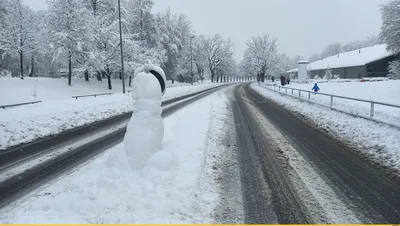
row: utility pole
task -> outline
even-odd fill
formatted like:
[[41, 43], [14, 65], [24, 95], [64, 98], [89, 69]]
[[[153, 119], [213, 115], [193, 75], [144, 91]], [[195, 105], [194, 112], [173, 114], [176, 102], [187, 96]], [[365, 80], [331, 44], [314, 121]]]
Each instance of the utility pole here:
[[192, 59], [193, 55], [192, 54], [192, 38], [196, 37], [193, 35], [190, 37], [190, 47], [191, 61], [191, 69], [190, 67], [191, 73], [191, 85], [193, 85], [193, 69], [192, 62], [193, 64]]
[[122, 78], [123, 94], [125, 94], [125, 81], [124, 68], [123, 51], [122, 34], [122, 30], [121, 13], [120, 0], [118, 0], [119, 17], [119, 22], [120, 38], [120, 42], [121, 58], [121, 72]]

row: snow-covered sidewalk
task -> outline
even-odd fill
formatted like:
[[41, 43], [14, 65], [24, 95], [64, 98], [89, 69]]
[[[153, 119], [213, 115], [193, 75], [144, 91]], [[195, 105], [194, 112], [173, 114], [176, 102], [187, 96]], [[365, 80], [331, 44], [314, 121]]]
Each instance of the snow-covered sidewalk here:
[[380, 123], [376, 123], [368, 120], [352, 116], [332, 110], [326, 107], [315, 104], [311, 104], [306, 102], [301, 102], [297, 99], [273, 91], [256, 84], [252, 84], [251, 87], [261, 94], [291, 111], [302, 116], [313, 124], [330, 133], [342, 140], [350, 144], [355, 144], [360, 153], [369, 159], [381, 165], [396, 170], [400, 175], [400, 130], [396, 128]]
[[[400, 106], [400, 80], [389, 80], [391, 81], [371, 82], [358, 82], [336, 83], [334, 82], [319, 84], [322, 93], [348, 97], [361, 99], [369, 101], [381, 102]], [[333, 98], [333, 107], [340, 110], [368, 118], [370, 115], [370, 102], [363, 102], [352, 100], [337, 98]], [[375, 104], [374, 107], [374, 119], [383, 122], [400, 126], [400, 108], [386, 106]], [[330, 106], [330, 96], [322, 95], [311, 95], [311, 101], [326, 106]], [[286, 85], [285, 87], [311, 91], [313, 84], [294, 84]], [[302, 91], [301, 98], [308, 100], [308, 93]], [[294, 91], [294, 96], [298, 96], [298, 91]], [[286, 91], [291, 95], [291, 90], [289, 89]], [[281, 88], [281, 92], [285, 92], [285, 89]], [[275, 88], [278, 92], [278, 87]]]
[[[0, 109], [0, 150], [16, 145], [34, 140], [42, 137], [59, 133], [72, 128], [85, 125], [104, 119], [127, 112], [132, 110], [132, 98], [130, 93], [124, 94], [120, 93], [116, 93], [110, 96], [89, 97], [85, 98], [74, 99], [70, 97], [61, 99], [49, 99], [41, 103], [10, 108]], [[168, 87], [162, 101], [169, 100], [181, 96], [197, 92], [221, 85], [221, 83], [206, 83], [190, 86], [182, 86]]]
[[[224, 122], [228, 116], [227, 98], [223, 92], [217, 92], [186, 107], [164, 119], [165, 133], [161, 150], [153, 156], [148, 164], [144, 169], [137, 171], [124, 169], [121, 165], [115, 166], [109, 159], [110, 153], [113, 157], [124, 151], [123, 142], [98, 157], [50, 184], [45, 188], [33, 192], [29, 195], [0, 210], [0, 223], [214, 223], [214, 211], [219, 202], [219, 187], [216, 181], [217, 172], [214, 166], [219, 159], [218, 157], [224, 149], [218, 147], [220, 139], [224, 139]], [[171, 154], [177, 156], [176, 163], [169, 165], [165, 163], [165, 159], [171, 159]]]

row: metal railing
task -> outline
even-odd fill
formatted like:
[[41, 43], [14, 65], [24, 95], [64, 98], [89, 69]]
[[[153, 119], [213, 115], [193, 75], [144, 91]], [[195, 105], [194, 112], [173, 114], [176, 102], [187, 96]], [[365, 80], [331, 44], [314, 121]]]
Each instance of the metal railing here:
[[81, 97], [88, 97], [93, 96], [95, 97], [105, 95], [110, 95], [114, 93], [99, 93], [97, 94], [92, 94], [82, 95], [78, 95], [72, 96], [72, 98], [76, 98], [77, 99]]
[[0, 108], [3, 108], [4, 109], [9, 107], [13, 107], [25, 105], [39, 103], [43, 102], [41, 101], [34, 101], [30, 102], [27, 102], [15, 104], [7, 105], [1, 105]]
[[[357, 98], [342, 96], [324, 93], [318, 92], [317, 95], [327, 96], [330, 97], [330, 106], [312, 101], [311, 100], [311, 94], [315, 93], [312, 91], [305, 90], [288, 87], [281, 86], [274, 84], [262, 84], [267, 88], [271, 90], [291, 96], [299, 99], [305, 101], [312, 103], [317, 104], [328, 107], [334, 110], [355, 116], [371, 120], [378, 122], [384, 123], [400, 128], [400, 124], [394, 124], [390, 122], [385, 121], [374, 118], [375, 112], [375, 106], [380, 105], [388, 107], [399, 108], [400, 110], [400, 105], [393, 104], [376, 101], [368, 100]], [[370, 104], [370, 108], [369, 117], [368, 117], [343, 110], [334, 107], [334, 98], [350, 100], [361, 102], [368, 103]], [[302, 98], [301, 92], [308, 93], [308, 99]], [[298, 92], [297, 97], [294, 93], [294, 90]], [[290, 93], [287, 91], [290, 90]]]

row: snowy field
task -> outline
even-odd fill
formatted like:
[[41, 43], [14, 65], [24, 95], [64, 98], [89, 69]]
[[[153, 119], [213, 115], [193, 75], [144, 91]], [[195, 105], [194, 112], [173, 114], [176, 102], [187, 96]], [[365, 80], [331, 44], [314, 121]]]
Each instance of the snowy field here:
[[[400, 80], [388, 80], [390, 81], [368, 82], [350, 82], [338, 83], [334, 82], [326, 83], [321, 83], [318, 85], [321, 93], [331, 94], [336, 95], [355, 98], [392, 104], [400, 105]], [[342, 110], [358, 115], [369, 117], [370, 111], [370, 103], [343, 99], [338, 98], [334, 98], [333, 107]], [[400, 125], [400, 108], [389, 107], [375, 104], [374, 108], [374, 118], [387, 122]], [[330, 105], [330, 97], [321, 95], [311, 95], [311, 101], [328, 106]], [[310, 91], [314, 84], [299, 84], [293, 83], [286, 86], [288, 87]], [[309, 94], [303, 93], [301, 97], [307, 99]], [[294, 95], [298, 95], [298, 91], [294, 91]], [[290, 95], [290, 90], [287, 91]]]
[[[84, 81], [84, 79], [74, 78], [72, 80], [72, 86], [68, 86], [68, 80], [65, 78], [31, 78], [27, 77], [22, 80], [19, 78], [0, 78], [0, 94], [2, 98], [0, 100], [0, 105], [4, 105], [35, 101], [45, 101], [52, 100], [69, 99], [75, 95], [80, 95], [100, 93], [122, 93], [122, 80], [116, 79], [112, 79], [112, 85], [113, 89], [109, 90], [107, 86], [107, 80], [99, 81], [92, 79], [88, 82]], [[171, 81], [167, 81], [167, 87], [184, 86], [189, 86], [192, 84], [175, 82], [173, 85]], [[126, 80], [126, 90], [132, 90], [128, 85], [128, 80]], [[37, 96], [33, 96], [35, 89]]]
[[[122, 143], [118, 145], [79, 168], [74, 170], [44, 187], [35, 191], [12, 204], [0, 210], [0, 223], [132, 223], [214, 223], [214, 211], [220, 201], [219, 195], [220, 189], [217, 183], [217, 171], [214, 167], [225, 149], [221, 145], [221, 141], [226, 133], [224, 123], [227, 119], [229, 111], [227, 106], [228, 100], [223, 92], [217, 92], [182, 109], [164, 119], [165, 131], [161, 150], [153, 155], [142, 170], [134, 170], [126, 168], [114, 160], [122, 155], [124, 151]], [[167, 161], [173, 159], [174, 165]]]
[[[59, 133], [72, 128], [88, 124], [120, 114], [131, 111], [133, 102], [130, 93], [124, 94], [120, 91], [109, 96], [90, 97], [75, 99], [70, 97], [80, 92], [80, 94], [87, 93], [106, 92], [106, 83], [101, 83], [101, 87], [96, 81], [92, 80], [94, 86], [84, 86], [85, 82], [81, 79], [81, 84], [74, 79], [75, 85], [69, 87], [65, 84], [63, 79], [51, 79], [41, 78], [40, 83], [44, 85], [38, 89], [38, 95], [43, 98], [43, 102], [31, 105], [27, 105], [3, 109], [0, 109], [0, 150], [22, 143], [31, 141], [41, 137]], [[31, 95], [29, 90], [30, 85], [25, 86], [25, 82], [33, 82], [37, 78], [27, 78], [24, 80], [17, 78], [6, 79], [2, 78], [0, 81], [1, 86], [0, 91], [1, 100], [13, 100], [26, 101], [25, 97]], [[222, 85], [208, 82], [204, 82], [196, 85], [181, 85], [167, 88], [163, 101]], [[117, 92], [117, 88], [113, 92]]]
[[[251, 87], [268, 98], [274, 101], [293, 112], [297, 113], [305, 117], [310, 122], [324, 130], [329, 132], [341, 140], [350, 143], [355, 144], [362, 155], [379, 164], [395, 170], [400, 174], [400, 129], [380, 123], [376, 123], [368, 120], [347, 115], [316, 104], [311, 104], [307, 102], [301, 102], [296, 99], [267, 89], [257, 84], [252, 84]], [[390, 89], [395, 93], [390, 93], [386, 90], [388, 87], [395, 86], [395, 80], [391, 85], [383, 83], [363, 83], [368, 89], [362, 92], [366, 95], [364, 98], [377, 98], [372, 93], [380, 90], [387, 95], [388, 100], [399, 102], [399, 90]], [[324, 92], [342, 92], [341, 95], [350, 95], [354, 91], [347, 89], [338, 89], [337, 83], [330, 86], [324, 86], [325, 84], [320, 87]], [[304, 88], [308, 85], [294, 85], [292, 87]], [[355, 88], [360, 85], [353, 83], [351, 87]], [[377, 96], [381, 98], [386, 97], [382, 94]], [[308, 88], [312, 89], [309, 83]], [[397, 92], [397, 101], [395, 98]], [[397, 82], [398, 88], [400, 84]], [[381, 89], [373, 86], [381, 87]], [[397, 115], [391, 115], [394, 117]]]

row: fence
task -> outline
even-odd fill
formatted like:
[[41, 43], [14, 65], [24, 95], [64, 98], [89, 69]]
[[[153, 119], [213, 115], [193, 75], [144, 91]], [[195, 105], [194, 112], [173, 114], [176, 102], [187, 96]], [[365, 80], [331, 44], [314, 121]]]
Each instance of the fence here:
[[93, 96], [95, 97], [105, 95], [110, 95], [114, 93], [100, 93], [98, 94], [94, 94], [80, 95], [72, 96], [72, 98], [76, 98], [77, 99], [81, 97], [88, 97]]
[[[311, 100], [311, 94], [315, 93], [312, 91], [305, 90], [288, 87], [284, 87], [274, 84], [267, 84], [263, 83], [264, 87], [274, 91], [288, 95], [299, 99], [305, 101], [312, 103], [317, 104], [328, 107], [334, 110], [355, 116], [378, 122], [383, 123], [400, 128], [400, 124], [393, 123], [385, 120], [379, 119], [374, 117], [375, 113], [375, 105], [379, 105], [387, 107], [396, 108], [400, 110], [400, 105], [393, 104], [376, 101], [362, 99], [342, 96], [330, 94], [322, 93], [318, 92], [317, 95], [326, 96], [330, 98], [330, 102], [329, 106]], [[354, 101], [367, 103], [370, 105], [369, 110], [369, 116], [366, 116], [354, 113], [337, 108], [334, 107], [334, 98], [341, 99], [350, 100]], [[307, 93], [307, 99], [303, 98], [302, 93]], [[296, 91], [297, 95], [294, 94], [294, 91]], [[289, 94], [288, 92], [289, 89]]]
[[13, 107], [25, 105], [39, 103], [43, 102], [41, 101], [34, 101], [30, 102], [27, 102], [15, 104], [7, 105], [1, 105], [0, 108], [3, 108], [4, 109], [9, 107]]

